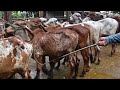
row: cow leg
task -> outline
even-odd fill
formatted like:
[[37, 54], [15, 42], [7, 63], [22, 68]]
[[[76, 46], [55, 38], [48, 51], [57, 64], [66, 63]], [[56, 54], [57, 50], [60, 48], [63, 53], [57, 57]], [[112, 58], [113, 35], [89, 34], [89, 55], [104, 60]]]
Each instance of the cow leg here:
[[98, 53], [97, 47], [94, 47], [94, 53], [95, 51], [94, 60], [94, 64], [96, 62]]
[[59, 60], [56, 67], [55, 68], [56, 70], [60, 70], [60, 60]]
[[84, 63], [83, 70], [80, 76], [81, 77], [85, 77], [83, 76], [87, 73], [85, 72], [88, 72], [90, 68], [89, 64], [90, 66], [89, 58], [89, 54], [88, 49], [84, 49], [86, 50], [82, 50], [81, 52], [83, 59]]
[[[95, 53], [94, 62], [98, 65], [99, 65], [101, 60], [100, 57], [100, 51], [96, 46], [95, 49]], [[96, 61], [97, 59], [97, 63]]]
[[57, 66], [55, 68], [56, 70], [60, 70], [60, 61], [62, 58], [58, 59], [57, 60]]
[[75, 75], [73, 77], [75, 80], [78, 74], [78, 70], [80, 61], [80, 58], [79, 60], [76, 54], [76, 58], [75, 69]]
[[19, 71], [18, 69], [18, 73], [21, 75], [22, 79], [32, 79], [30, 75], [30, 70], [28, 69], [20, 69]]
[[65, 57], [62, 63], [62, 65], [65, 65], [66, 59], [66, 57]]
[[37, 71], [35, 79], [39, 79], [39, 75], [40, 71], [38, 67], [38, 64], [36, 62], [36, 67], [37, 67], [36, 71]]
[[[63, 61], [62, 65], [66, 65], [65, 64], [68, 60], [68, 56], [66, 56]], [[60, 60], [64, 58], [61, 58], [58, 62], [58, 64], [55, 69], [60, 70], [59, 68], [60, 66]]]
[[[53, 79], [53, 71], [55, 63], [52, 61], [50, 61], [50, 67], [48, 79]], [[53, 60], [51, 57], [50, 60]]]
[[68, 60], [69, 57], [67, 55], [64, 59], [63, 63], [61, 64], [64, 65], [65, 65], [65, 64]]
[[6, 79], [15, 79], [15, 74], [17, 73], [15, 72], [8, 78]]
[[111, 55], [111, 58], [114, 53], [115, 53], [117, 45], [115, 44], [110, 45], [112, 46], [111, 51], [110, 57]]
[[69, 56], [69, 60], [70, 70], [69, 79], [73, 79], [73, 75], [75, 70], [75, 61], [73, 57], [73, 54], [72, 54], [70, 55]]
[[[36, 69], [37, 71], [35, 79], [43, 79], [43, 71], [42, 68], [43, 68], [43, 65], [42, 65], [44, 61], [43, 61], [43, 56], [37, 56], [36, 59], [38, 62], [36, 62], [36, 68], [38, 68]], [[39, 62], [39, 63], [38, 63]]]
[[90, 59], [91, 63], [94, 63], [92, 51], [92, 48], [90, 48], [89, 51]]
[[100, 50], [96, 49], [99, 51], [97, 51], [98, 53], [97, 58], [98, 56], [98, 60], [96, 64], [99, 65], [101, 61], [100, 56]]
[[[46, 68], [46, 65], [43, 65], [42, 69], [44, 73], [48, 75], [49, 72], [48, 71]], [[43, 56], [43, 63], [47, 63], [45, 61], [45, 56]]]

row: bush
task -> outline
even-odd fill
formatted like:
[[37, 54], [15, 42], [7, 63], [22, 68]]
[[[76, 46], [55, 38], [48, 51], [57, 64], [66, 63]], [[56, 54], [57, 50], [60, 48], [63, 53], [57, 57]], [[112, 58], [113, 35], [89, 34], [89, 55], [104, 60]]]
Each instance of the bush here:
[[12, 14], [12, 18], [25, 18], [25, 13], [18, 11], [13, 11]]
[[0, 11], [0, 17], [1, 19], [4, 15], [3, 11]]

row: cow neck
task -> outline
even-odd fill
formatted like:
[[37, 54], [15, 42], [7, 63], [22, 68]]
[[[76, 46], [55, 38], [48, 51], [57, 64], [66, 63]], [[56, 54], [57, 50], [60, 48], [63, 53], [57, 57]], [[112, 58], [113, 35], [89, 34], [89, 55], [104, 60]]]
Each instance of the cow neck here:
[[38, 26], [40, 27], [38, 28], [41, 28], [43, 32], [47, 32], [47, 31], [43, 25], [42, 24]]

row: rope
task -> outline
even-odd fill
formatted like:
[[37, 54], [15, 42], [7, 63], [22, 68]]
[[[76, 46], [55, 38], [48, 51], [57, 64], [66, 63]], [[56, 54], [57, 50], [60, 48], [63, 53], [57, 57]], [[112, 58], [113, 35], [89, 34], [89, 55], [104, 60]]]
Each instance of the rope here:
[[58, 59], [63, 58], [69, 55], [77, 52], [91, 47], [98, 46], [97, 44], [92, 44], [94, 45], [90, 45], [83, 48], [77, 50], [64, 55], [57, 58], [53, 59], [50, 61], [43, 64], [38, 62], [39, 61], [35, 60], [38, 64], [42, 66], [48, 63]]

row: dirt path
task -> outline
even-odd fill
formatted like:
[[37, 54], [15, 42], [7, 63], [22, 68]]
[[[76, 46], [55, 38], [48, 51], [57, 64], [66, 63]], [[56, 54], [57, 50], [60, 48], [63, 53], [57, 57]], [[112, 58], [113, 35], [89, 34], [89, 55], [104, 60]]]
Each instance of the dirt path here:
[[[100, 65], [92, 64], [91, 67], [90, 71], [87, 73], [86, 73], [85, 77], [79, 77], [80, 74], [82, 69], [83, 64], [81, 60], [82, 65], [81, 63], [79, 69], [79, 74], [77, 78], [78, 79], [120, 79], [120, 46], [118, 46], [116, 51], [115, 55], [112, 56], [114, 57], [111, 57], [109, 56], [111, 48], [111, 46], [106, 46], [108, 47], [103, 47], [101, 51], [101, 61]], [[53, 78], [58, 79], [62, 79], [64, 75], [68, 75], [69, 71], [69, 70], [68, 66], [66, 69], [62, 69], [62, 70], [58, 72], [60, 74], [55, 74], [55, 77]]]
[[[81, 72], [83, 64], [83, 61], [81, 60], [79, 69], [79, 73], [77, 79], [120, 79], [120, 46], [117, 47], [117, 50], [114, 56], [113, 54], [113, 57], [111, 57], [109, 56], [111, 48], [111, 46], [106, 46], [108, 47], [103, 47], [101, 51], [101, 61], [100, 65], [98, 65], [92, 64], [91, 67], [90, 71], [84, 76], [86, 77], [79, 77], [79, 75]], [[61, 70], [58, 71], [54, 70], [54, 79], [63, 79], [64, 76], [68, 76], [69, 72], [69, 67], [67, 66], [62, 66], [61, 64]], [[36, 73], [35, 69], [36, 65], [34, 60], [31, 60], [30, 63], [30, 67], [32, 71], [31, 74], [33, 79], [35, 77]], [[18, 75], [16, 75], [16, 78], [20, 79], [21, 77]], [[81, 55], [79, 55], [80, 57], [81, 59]], [[48, 67], [49, 69], [49, 65], [47, 65]], [[47, 60], [48, 62], [48, 57]]]

